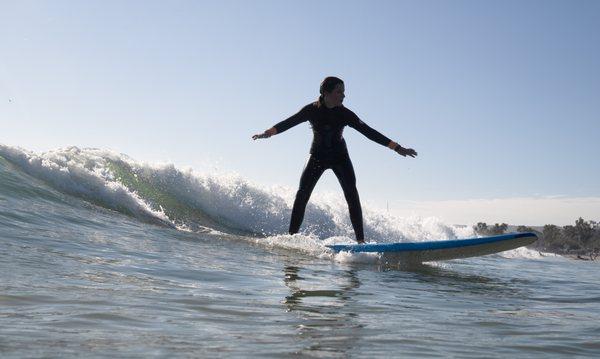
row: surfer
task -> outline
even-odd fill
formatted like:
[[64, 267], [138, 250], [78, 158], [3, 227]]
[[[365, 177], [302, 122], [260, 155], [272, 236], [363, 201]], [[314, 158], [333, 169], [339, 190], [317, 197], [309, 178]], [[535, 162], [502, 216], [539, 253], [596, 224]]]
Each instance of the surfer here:
[[292, 211], [289, 229], [290, 234], [297, 233], [303, 220], [305, 209], [315, 185], [326, 169], [332, 169], [339, 181], [349, 208], [351, 222], [354, 230], [357, 242], [364, 243], [364, 235], [361, 204], [356, 186], [355, 175], [343, 135], [343, 130], [346, 125], [355, 129], [373, 141], [389, 148], [403, 156], [415, 157], [418, 153], [411, 148], [405, 148], [380, 133], [361, 121], [356, 114], [342, 105], [345, 95], [344, 81], [336, 77], [326, 77], [320, 85], [320, 95], [317, 101], [303, 107], [299, 112], [285, 120], [278, 123], [262, 133], [252, 136], [253, 140], [270, 137], [283, 132], [305, 121], [310, 121], [313, 133], [313, 140], [310, 150], [310, 156], [301, 175], [299, 188], [296, 195]]

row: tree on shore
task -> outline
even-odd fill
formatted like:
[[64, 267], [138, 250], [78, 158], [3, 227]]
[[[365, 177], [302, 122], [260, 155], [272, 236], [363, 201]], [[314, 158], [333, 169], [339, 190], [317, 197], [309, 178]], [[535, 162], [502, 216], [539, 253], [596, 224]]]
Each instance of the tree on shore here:
[[562, 228], [552, 224], [548, 224], [543, 227], [543, 231], [541, 235], [536, 243], [536, 247], [544, 250], [559, 251], [563, 250], [562, 245]]
[[564, 241], [569, 251], [579, 254], [588, 254], [596, 256], [600, 248], [600, 227], [597, 222], [591, 221], [587, 222], [580, 217], [575, 223], [575, 225], [568, 225], [563, 228], [562, 232]]
[[583, 248], [588, 247], [594, 234], [594, 230], [592, 227], [591, 223], [584, 221], [581, 217], [576, 221], [574, 226], [570, 225], [564, 227], [563, 231], [566, 237], [574, 244], [576, 248]]
[[517, 232], [533, 232], [538, 233], [537, 231], [530, 227], [522, 225], [521, 225], [517, 227]]
[[[517, 232], [535, 232], [538, 236], [538, 240], [532, 246], [541, 251], [547, 251], [560, 254], [565, 254], [576, 255], [583, 260], [583, 256], [589, 256], [590, 260], [600, 256], [600, 222], [592, 221], [587, 221], [580, 217], [575, 221], [574, 225], [569, 225], [561, 227], [551, 224], [544, 225], [542, 232], [537, 231], [530, 227], [524, 226], [519, 226], [516, 228]], [[500, 224], [497, 223], [492, 226], [484, 222], [479, 222], [473, 228], [476, 234], [481, 235], [492, 235], [503, 234], [506, 230], [508, 225], [504, 223]]]
[[507, 228], [508, 228], [508, 224], [504, 223], [500, 224], [496, 223], [492, 226], [490, 227], [484, 222], [478, 222], [473, 228], [475, 232], [476, 233], [480, 235], [497, 235], [504, 234]]

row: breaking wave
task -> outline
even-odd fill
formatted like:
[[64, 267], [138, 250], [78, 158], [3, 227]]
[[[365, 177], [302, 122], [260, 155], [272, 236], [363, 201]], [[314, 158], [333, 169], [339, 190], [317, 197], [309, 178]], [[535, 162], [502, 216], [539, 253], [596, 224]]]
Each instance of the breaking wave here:
[[[210, 173], [199, 173], [190, 168], [185, 169], [177, 168], [172, 164], [155, 164], [140, 162], [120, 153], [101, 149], [70, 147], [39, 153], [0, 144], [0, 159], [5, 159], [16, 170], [42, 181], [54, 189], [88, 202], [138, 219], [142, 221], [189, 231], [214, 232], [245, 237], [253, 241], [259, 238], [262, 245], [299, 250], [319, 255], [330, 255], [323, 245], [337, 243], [353, 243], [354, 235], [345, 201], [341, 195], [328, 193], [314, 193], [308, 205], [301, 234], [292, 236], [283, 233], [287, 232], [295, 189], [282, 187], [266, 187], [249, 181], [236, 174]], [[472, 228], [449, 225], [434, 217], [417, 217], [401, 218], [368, 208], [363, 208], [365, 235], [369, 242], [392, 242], [454, 239], [474, 236]], [[510, 251], [506, 256], [535, 257], [534, 252], [522, 248], [520, 252]], [[353, 260], [371, 261], [371, 256], [352, 256]], [[347, 260], [342, 256], [338, 256], [338, 260]]]

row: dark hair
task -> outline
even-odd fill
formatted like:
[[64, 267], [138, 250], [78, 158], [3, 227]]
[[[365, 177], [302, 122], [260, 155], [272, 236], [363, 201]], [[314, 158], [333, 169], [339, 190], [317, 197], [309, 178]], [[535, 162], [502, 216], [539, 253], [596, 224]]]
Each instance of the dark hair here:
[[341, 79], [337, 77], [330, 76], [325, 78], [322, 82], [320, 86], [320, 91], [319, 102], [322, 102], [324, 93], [327, 92], [329, 93], [333, 91], [338, 84], [344, 84], [344, 83]]

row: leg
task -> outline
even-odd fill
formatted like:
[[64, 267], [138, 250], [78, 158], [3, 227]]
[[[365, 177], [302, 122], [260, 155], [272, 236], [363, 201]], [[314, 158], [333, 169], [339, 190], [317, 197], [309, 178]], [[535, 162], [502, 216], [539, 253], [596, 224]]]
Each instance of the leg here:
[[351, 222], [355, 232], [356, 238], [359, 243], [364, 243], [364, 235], [361, 204], [356, 186], [356, 179], [352, 164], [349, 156], [345, 156], [334, 164], [332, 168], [341, 185], [349, 208]]
[[298, 233], [300, 227], [303, 220], [305, 209], [312, 192], [317, 182], [325, 170], [323, 163], [311, 155], [305, 167], [301, 176], [299, 188], [297, 192], [292, 211], [289, 232], [291, 234]]

